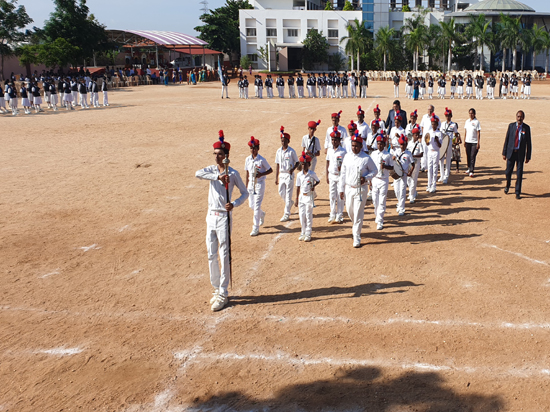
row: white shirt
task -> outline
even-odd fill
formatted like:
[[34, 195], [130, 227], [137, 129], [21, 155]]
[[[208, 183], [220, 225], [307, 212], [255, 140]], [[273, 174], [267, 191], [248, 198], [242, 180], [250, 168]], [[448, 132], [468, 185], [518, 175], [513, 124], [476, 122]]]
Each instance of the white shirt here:
[[279, 173], [289, 173], [293, 169], [295, 165], [299, 160], [295, 150], [289, 147], [285, 150], [281, 146], [277, 151], [275, 161], [276, 164], [279, 164]]
[[357, 129], [360, 135], [365, 141], [368, 135], [371, 131], [369, 124], [363, 121], [361, 124], [357, 123]]
[[[431, 115], [425, 114], [422, 119], [421, 123], [420, 124], [422, 128], [422, 132], [427, 130], [430, 129], [431, 129]], [[441, 125], [441, 121], [439, 121], [439, 128]]]
[[[265, 172], [271, 168], [265, 158], [258, 154], [254, 160], [252, 157], [252, 155], [248, 156], [245, 161], [245, 169], [249, 174], [249, 180], [248, 185], [249, 191], [254, 189], [252, 186], [254, 167], [256, 168], [259, 173]], [[256, 183], [260, 183], [266, 181], [266, 176], [262, 176], [256, 179]]]
[[[342, 141], [341, 145], [343, 146], [347, 153], [352, 153], [352, 142], [351, 137], [347, 137]], [[362, 151], [368, 152], [368, 151], [365, 138], [364, 140], [363, 138], [362, 147]]]
[[416, 163], [421, 160], [419, 159], [421, 158], [415, 158], [414, 156], [421, 154], [423, 154], [423, 146], [421, 140], [419, 140], [415, 142], [411, 140], [408, 144], [407, 149], [411, 154], [412, 156], [412, 163]]
[[[324, 148], [327, 149], [331, 147], [332, 147], [331, 137], [330, 135], [334, 130], [334, 126], [332, 126], [327, 129], [325, 143]], [[340, 132], [342, 141], [347, 137], [348, 137], [348, 133], [345, 127], [338, 125], [338, 131]]]
[[382, 151], [377, 150], [371, 154], [372, 159], [377, 169], [377, 174], [373, 177], [382, 180], [389, 182], [389, 175], [390, 171], [388, 169], [384, 169], [380, 168], [382, 162], [388, 166], [393, 166], [393, 161], [391, 155], [386, 150]]
[[441, 124], [441, 128], [440, 129], [443, 133], [448, 135], [451, 141], [453, 140], [455, 133], [458, 133], [458, 127], [457, 123], [451, 121], [450, 124], [446, 121]]
[[465, 139], [465, 143], [478, 143], [478, 137], [477, 132], [481, 130], [480, 126], [480, 122], [476, 119], [470, 120], [472, 119], [468, 119], [465, 123], [465, 128], [466, 132]]
[[407, 150], [403, 151], [399, 147], [395, 152], [394, 154], [401, 165], [405, 176], [408, 172], [409, 166], [413, 163], [412, 160], [412, 155], [410, 151], [406, 149]]
[[299, 203], [313, 203], [313, 198], [312, 193], [315, 182], [320, 182], [314, 171], [308, 170], [307, 174], [303, 171], [298, 173], [296, 181], [296, 186], [300, 188]]
[[410, 134], [412, 134], [412, 130], [416, 127], [420, 130], [420, 135], [422, 135], [422, 126], [418, 124], [409, 123], [405, 129], [405, 135], [408, 136], [410, 132]]
[[[386, 129], [385, 125], [385, 121], [380, 118], [378, 119], [379, 123], [380, 126], [378, 130], [380, 131], [383, 130], [385, 131]], [[377, 119], [373, 119], [373, 121], [375, 120]], [[372, 125], [372, 122], [371, 123]]]
[[347, 152], [342, 146], [338, 146], [336, 149], [332, 148], [332, 147], [328, 149], [326, 159], [329, 163], [328, 168], [329, 173], [335, 176], [340, 176], [340, 169]]
[[[399, 147], [399, 143], [398, 141], [401, 134], [405, 134], [405, 130], [401, 127], [398, 128], [394, 126], [392, 128], [390, 132], [391, 142], [392, 149], [394, 150]], [[398, 136], [395, 135], [398, 134]]]
[[377, 142], [376, 138], [380, 135], [380, 130], [382, 129], [379, 129], [376, 133], [370, 132], [367, 137], [366, 142], [367, 147], [370, 151], [371, 152], [377, 150]]
[[440, 130], [439, 129], [435, 131], [430, 127], [428, 131], [423, 135], [423, 141], [425, 141], [424, 136], [429, 133], [430, 137], [430, 140], [427, 146], [428, 146], [428, 151], [432, 152], [435, 151], [439, 152], [440, 148], [440, 147], [436, 142], [436, 137], [441, 144], [442, 140], [442, 134]]
[[304, 135], [302, 139], [302, 143], [301, 147], [303, 147], [307, 152], [311, 145], [313, 146], [313, 150], [311, 150], [311, 153], [314, 154], [321, 151], [320, 143], [318, 138], [314, 136], [313, 138], [315, 139], [314, 143], [312, 144], [310, 139], [309, 134], [305, 135]]
[[[217, 165], [212, 165], [196, 172], [195, 176], [200, 179], [209, 180], [210, 182], [208, 201], [208, 210], [211, 211], [226, 212], [225, 204], [229, 202], [226, 198], [226, 193], [225, 184], [220, 180], [218, 180], [220, 175], [225, 173], [220, 173]], [[230, 181], [228, 186], [230, 198], [234, 187], [237, 186], [241, 194], [240, 197], [232, 202], [235, 208], [243, 203], [248, 197], [248, 193], [244, 184], [238, 172], [229, 166], [228, 171], [230, 177]]]
[[372, 178], [378, 172], [372, 158], [368, 154], [361, 152], [357, 155], [353, 153], [347, 153], [342, 164], [341, 171], [340, 170], [341, 176], [338, 185], [339, 192], [342, 193], [346, 185], [354, 188], [358, 188], [358, 172], [360, 176], [365, 178], [365, 182], [362, 186], [367, 185]]

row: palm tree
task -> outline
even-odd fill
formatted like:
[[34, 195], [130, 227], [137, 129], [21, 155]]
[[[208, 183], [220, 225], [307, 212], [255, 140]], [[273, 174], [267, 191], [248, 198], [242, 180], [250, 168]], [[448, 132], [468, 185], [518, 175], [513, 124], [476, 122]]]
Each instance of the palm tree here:
[[448, 62], [447, 69], [450, 73], [451, 68], [452, 52], [452, 48], [453, 42], [458, 42], [461, 37], [457, 29], [454, 18], [451, 18], [449, 22], [442, 22], [440, 23], [442, 31], [443, 40], [448, 46]]
[[[485, 44], [494, 52], [493, 43], [493, 34], [491, 30], [491, 21], [486, 21], [485, 14], [475, 15], [470, 14], [470, 21], [467, 27], [467, 34], [469, 38], [473, 39], [474, 43], [476, 46], [476, 54], [479, 58], [479, 69], [482, 70], [482, 65], [483, 51]], [[481, 47], [481, 55], [478, 53]]]
[[392, 51], [395, 43], [393, 38], [396, 34], [396, 30], [393, 28], [389, 28], [389, 26], [386, 26], [379, 29], [376, 35], [375, 46], [376, 44], [376, 51], [381, 54], [383, 54], [383, 68], [386, 72], [386, 58], [388, 54], [391, 56]]
[[548, 72], [548, 68], [549, 64], [548, 65], [550, 46], [550, 35], [549, 33], [545, 31], [542, 36], [543, 38], [542, 42], [543, 46], [543, 49], [546, 50], [546, 55], [545, 74], [549, 73]]
[[354, 21], [349, 23], [346, 27], [348, 34], [340, 39], [340, 44], [346, 41], [345, 52], [352, 56], [352, 69], [353, 67], [353, 54], [357, 52], [357, 71], [360, 71], [360, 54], [365, 53], [371, 41], [371, 33], [365, 28], [365, 24], [356, 19]]
[[500, 31], [501, 41], [503, 49], [503, 58], [502, 71], [506, 70], [505, 69], [505, 57], [507, 48], [513, 50], [513, 60], [512, 71], [516, 71], [517, 47], [520, 41], [521, 35], [521, 26], [520, 17], [513, 18], [500, 12], [500, 23], [501, 27]]
[[424, 24], [424, 20], [427, 10], [424, 10], [413, 17], [406, 19], [405, 23], [402, 28], [404, 35], [406, 45], [409, 50], [413, 52], [413, 70], [418, 70], [419, 56], [419, 50], [424, 48], [428, 42], [428, 27]]
[[545, 38], [548, 34], [544, 28], [545, 27], [540, 27], [535, 23], [531, 29], [532, 33], [533, 60], [532, 69], [535, 69], [536, 63], [536, 57], [538, 53], [542, 52], [545, 48]]

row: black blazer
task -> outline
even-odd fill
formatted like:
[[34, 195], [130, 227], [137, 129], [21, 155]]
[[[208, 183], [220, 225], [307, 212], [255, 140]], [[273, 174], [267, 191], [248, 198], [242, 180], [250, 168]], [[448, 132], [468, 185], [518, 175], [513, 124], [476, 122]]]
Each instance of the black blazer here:
[[[523, 123], [522, 130], [524, 133], [520, 140], [520, 144], [518, 152], [518, 160], [522, 162], [525, 160], [530, 161], [531, 157], [532, 150], [531, 139], [531, 132], [530, 128], [527, 124]], [[509, 125], [504, 144], [503, 149], [502, 155], [509, 159], [511, 158], [514, 150], [516, 128], [517, 130], [516, 122], [509, 124]]]
[[[395, 126], [394, 119], [396, 115], [395, 111], [392, 108], [389, 113], [385, 125], [387, 129], [387, 133], [391, 131], [391, 128]], [[407, 120], [407, 115], [406, 113], [402, 108], [399, 113], [402, 119], [401, 123], [401, 127], [405, 129], [408, 123]]]

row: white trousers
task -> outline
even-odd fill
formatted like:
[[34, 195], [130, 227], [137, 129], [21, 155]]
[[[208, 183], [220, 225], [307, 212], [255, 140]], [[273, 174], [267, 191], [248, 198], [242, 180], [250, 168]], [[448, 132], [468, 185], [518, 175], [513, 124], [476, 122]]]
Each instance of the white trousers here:
[[348, 98], [348, 86], [342, 86], [342, 97], [347, 98]]
[[289, 85], [289, 97], [292, 98], [296, 98], [295, 91], [295, 86], [293, 85]]
[[405, 212], [406, 188], [407, 190], [407, 177], [406, 175], [398, 179], [393, 181], [394, 188], [394, 192], [397, 199], [397, 204], [396, 206], [398, 213]]
[[394, 97], [397, 97], [398, 99], [399, 95], [399, 86], [395, 85], [394, 86]]
[[[258, 87], [258, 98], [261, 98], [262, 100], [263, 96], [263, 87]], [[246, 87], [245, 89], [247, 89]]]
[[327, 85], [326, 88], [326, 94], [328, 94], [328, 97], [333, 98], [334, 96], [334, 89], [332, 85]]
[[298, 97], [301, 98], [305, 97], [304, 96], [304, 87], [302, 86], [297, 86], [298, 93]]
[[105, 106], [109, 105], [108, 98], [108, 93], [107, 91], [103, 91], [103, 105]]
[[50, 96], [50, 102], [52, 106], [56, 106], [58, 103], [58, 95], [56, 94], [54, 94]]
[[313, 156], [312, 159], [309, 169], [313, 172], [315, 172], [315, 168], [317, 164], [317, 156]]
[[375, 220], [376, 223], [384, 223], [384, 216], [386, 208], [386, 202], [389, 183], [389, 180], [381, 179], [375, 177], [372, 180], [372, 199], [374, 208]]
[[82, 107], [88, 108], [87, 94], [84, 94], [80, 93], [80, 103]]
[[428, 171], [427, 169], [428, 177], [428, 190], [436, 190], [436, 186], [438, 170], [439, 162], [439, 152], [435, 150], [428, 150], [427, 160], [428, 164]]
[[266, 88], [267, 92], [267, 97], [269, 98], [273, 98], [273, 89], [272, 87], [268, 87]]
[[279, 181], [278, 190], [279, 194], [284, 201], [285, 205], [284, 212], [285, 215], [290, 215], [292, 206], [293, 205], [292, 194], [294, 186], [294, 176], [288, 173], [279, 173]]
[[[228, 287], [230, 279], [229, 251], [228, 236], [227, 213], [219, 212], [209, 212], [206, 219], [207, 223], [206, 243], [208, 255], [210, 277], [211, 285], [217, 290], [220, 295], [228, 296]], [[218, 254], [221, 261], [221, 271], [218, 258]]]
[[364, 210], [367, 198], [367, 185], [363, 185], [361, 188], [362, 201], [360, 201], [360, 197], [358, 193], [358, 189], [350, 186], [346, 185], [345, 191], [346, 209], [349, 217], [353, 224], [352, 229], [353, 238], [354, 242], [360, 241], [361, 237], [361, 231], [363, 226]]
[[243, 90], [244, 93], [243, 98], [248, 99], [248, 87], [244, 87]]
[[258, 97], [258, 86], [256, 85], [254, 86], [255, 90], [255, 97]]
[[259, 230], [261, 216], [262, 216], [261, 204], [263, 200], [265, 191], [265, 179], [264, 181], [257, 183], [255, 189], [256, 193], [255, 195], [249, 188], [249, 206], [253, 211], [253, 230]]
[[0, 97], [0, 108], [5, 109], [6, 105], [5, 104], [5, 99], [4, 97]]
[[239, 97], [240, 99], [244, 98], [244, 88], [242, 87], [237, 88], [239, 89]]
[[450, 173], [452, 154], [452, 144], [449, 144], [445, 157], [442, 159], [440, 159], [439, 167], [441, 174], [441, 178], [444, 180], [448, 180]]
[[44, 94], [44, 99], [45, 101], [49, 106], [50, 102], [51, 92], [47, 91], [45, 91]]
[[277, 86], [279, 98], [284, 98], [284, 86]]
[[334, 86], [334, 87], [336, 91], [336, 96], [337, 98], [341, 98], [342, 93], [341, 92], [341, 87], [339, 86]]
[[338, 191], [338, 186], [339, 176], [334, 175], [329, 173], [329, 185], [330, 207], [330, 217], [334, 219], [339, 219], [343, 217], [344, 204], [344, 200], [340, 198], [340, 195]]
[[93, 92], [91, 93], [90, 93], [92, 101], [94, 107], [98, 107], [100, 106], [99, 101], [99, 93], [97, 92]]
[[356, 85], [352, 85], [351, 88], [351, 96], [352, 98], [356, 98], [357, 97], [356, 94]]
[[366, 85], [364, 86], [360, 86], [361, 88], [361, 93], [360, 97], [362, 98], [366, 98], [367, 97], [366, 93], [367, 89]]
[[71, 91], [72, 97], [73, 97], [72, 104], [74, 106], [76, 106], [77, 105], [78, 93], [77, 91]]
[[311, 236], [312, 229], [313, 207], [313, 201], [308, 201], [306, 202], [299, 202], [298, 206], [299, 208], [299, 216], [301, 227], [301, 234], [307, 236]]
[[315, 87], [311, 85], [309, 85], [307, 86], [308, 96], [310, 98], [314, 98], [315, 96]]
[[407, 185], [409, 189], [409, 200], [415, 200], [417, 196], [417, 188], [418, 178], [420, 170], [420, 162], [416, 162], [412, 173], [410, 177], [407, 177]]
[[222, 91], [221, 96], [223, 99], [224, 91], [227, 98], [228, 96], [228, 87], [226, 85], [222, 85]]
[[423, 169], [427, 169], [427, 166], [428, 162], [427, 157], [428, 149], [423, 138], [422, 137], [422, 142], [421, 142], [423, 150], [424, 155], [422, 157], [420, 163], [420, 168]]

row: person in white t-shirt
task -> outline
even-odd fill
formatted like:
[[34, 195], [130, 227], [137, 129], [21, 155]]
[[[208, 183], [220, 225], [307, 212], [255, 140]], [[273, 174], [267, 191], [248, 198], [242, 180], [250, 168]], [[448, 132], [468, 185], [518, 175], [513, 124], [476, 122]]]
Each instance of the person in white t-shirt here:
[[444, 157], [440, 159], [440, 165], [439, 167], [441, 176], [437, 181], [447, 185], [450, 176], [450, 172], [452, 156], [452, 142], [455, 137], [458, 133], [458, 124], [452, 121], [452, 110], [445, 108], [445, 113], [446, 121], [442, 123], [441, 128], [443, 135], [447, 135], [449, 138], [449, 144]]
[[385, 121], [384, 120], [380, 118], [381, 110], [379, 107], [378, 103], [374, 109], [373, 108], [374, 116], [375, 116], [373, 120], [373, 121], [377, 120], [379, 122], [379, 126], [381, 131], [385, 131], [386, 129]]
[[278, 185], [278, 190], [279, 194], [285, 203], [284, 213], [280, 221], [285, 222], [289, 220], [293, 203], [292, 196], [294, 185], [294, 172], [299, 164], [297, 155], [294, 149], [289, 146], [290, 136], [289, 134], [284, 132], [284, 128], [282, 125], [280, 130], [281, 136], [281, 146], [277, 151], [275, 160], [276, 166], [275, 184]]
[[346, 128], [339, 124], [342, 111], [337, 112], [339, 113], [332, 113], [331, 116], [332, 125], [328, 128], [326, 133], [324, 145], [325, 153], [326, 154], [328, 150], [332, 145], [330, 136], [333, 131], [334, 127], [337, 127], [339, 132], [341, 133], [341, 139], [344, 140], [348, 135]]
[[420, 161], [424, 154], [423, 150], [423, 146], [420, 140], [421, 132], [419, 128], [416, 128], [411, 131], [413, 138], [409, 143], [407, 149], [412, 155], [412, 161], [414, 167], [407, 177], [407, 185], [409, 189], [409, 203], [415, 203], [417, 195], [417, 187], [418, 179], [420, 168]]
[[317, 162], [317, 158], [320, 154], [321, 148], [319, 139], [314, 135], [316, 131], [317, 127], [321, 122], [321, 119], [316, 122], [312, 121], [308, 122], [308, 134], [303, 136], [301, 145], [302, 147], [302, 151], [305, 151], [307, 155], [312, 158], [310, 168], [310, 170], [314, 172], [316, 167]]
[[249, 206], [253, 211], [253, 226], [250, 236], [257, 236], [259, 233], [259, 227], [263, 225], [266, 213], [261, 210], [261, 206], [265, 191], [265, 184], [266, 176], [274, 172], [266, 160], [259, 154], [260, 142], [252, 136], [248, 144], [250, 149], [251, 155], [246, 158], [245, 163], [247, 186], [249, 194]]
[[405, 134], [410, 142], [411, 141], [413, 140], [409, 138], [412, 134], [412, 130], [415, 128], [419, 128], [417, 129], [421, 130], [421, 126], [417, 123], [418, 116], [418, 112], [416, 109], [415, 111], [410, 113], [410, 119], [409, 123], [406, 127], [405, 130]]
[[341, 145], [340, 133], [336, 131], [331, 134], [332, 147], [328, 149], [326, 160], [326, 180], [329, 187], [330, 209], [330, 214], [328, 222], [334, 224], [339, 223], [343, 223], [344, 200], [340, 198], [338, 190], [338, 185], [342, 163], [347, 152]]
[[464, 141], [467, 158], [467, 162], [468, 168], [466, 172], [470, 177], [474, 177], [474, 173], [476, 158], [477, 154], [480, 149], [480, 134], [481, 130], [480, 123], [476, 117], [476, 111], [473, 107], [469, 111], [469, 119], [465, 123], [465, 137]]
[[299, 160], [302, 166], [302, 171], [299, 172], [297, 177], [296, 184], [297, 188], [295, 206], [299, 207], [299, 213], [301, 228], [301, 233], [299, 240], [307, 242], [311, 241], [312, 223], [315, 192], [315, 188], [320, 182], [315, 172], [308, 169], [312, 158], [303, 152]]
[[402, 121], [401, 116], [400, 117], [399, 115], [394, 117], [395, 126], [391, 128], [389, 135], [391, 145], [391, 149], [390, 152], [394, 152], [395, 151], [399, 148], [399, 144], [398, 141], [401, 136], [401, 135], [405, 133], [405, 131], [401, 125]]
[[395, 165], [397, 161], [401, 164], [404, 175], [402, 177], [394, 181], [394, 190], [397, 200], [397, 211], [399, 216], [403, 216], [405, 213], [405, 206], [407, 183], [407, 176], [409, 168], [412, 162], [412, 154], [407, 149], [408, 139], [403, 133], [398, 140], [399, 146], [394, 152], [392, 159]]
[[385, 149], [386, 145], [385, 137], [381, 136], [377, 136], [377, 142], [378, 150], [372, 153], [371, 157], [374, 163], [377, 168], [377, 172], [372, 180], [373, 193], [372, 198], [374, 208], [375, 220], [377, 224], [377, 230], [383, 230], [384, 217], [386, 206], [387, 193], [389, 184], [389, 171], [393, 169], [393, 163], [391, 154]]
[[[433, 105], [428, 105], [428, 111], [423, 117], [420, 123], [421, 128], [420, 129], [422, 137], [425, 132], [431, 128], [431, 117], [435, 109]], [[421, 160], [420, 171], [427, 171], [427, 156], [424, 156]], [[428, 151], [427, 145], [425, 144], [424, 139], [422, 139], [423, 151], [426, 154]]]
[[358, 106], [357, 117], [357, 131], [358, 129], [360, 135], [365, 142], [367, 138], [367, 137], [371, 130], [370, 129], [369, 124], [365, 122], [365, 113], [361, 108], [361, 106]]
[[[423, 140], [428, 141], [427, 146], [428, 150], [427, 154], [428, 178], [428, 185], [426, 191], [430, 193], [436, 193], [436, 185], [439, 163], [439, 151], [441, 146], [442, 140], [441, 132], [439, 128], [440, 120], [435, 114], [432, 114], [431, 121], [431, 126], [429, 130], [424, 133]], [[428, 134], [430, 138], [427, 138]]]
[[[220, 140], [213, 144], [216, 164], [197, 171], [195, 176], [200, 179], [210, 181], [210, 185], [208, 198], [207, 229], [206, 241], [211, 285], [214, 289], [212, 298], [210, 302], [212, 311], [219, 311], [228, 303], [228, 288], [230, 281], [230, 226], [228, 220], [232, 210], [242, 204], [248, 196], [247, 190], [238, 172], [234, 169], [228, 166], [226, 175], [225, 172], [224, 159], [229, 156], [230, 144], [224, 141], [223, 131], [219, 131]], [[241, 196], [235, 200], [231, 201], [231, 195], [235, 186], [239, 189]], [[218, 258], [218, 254], [221, 261], [221, 269]]]

